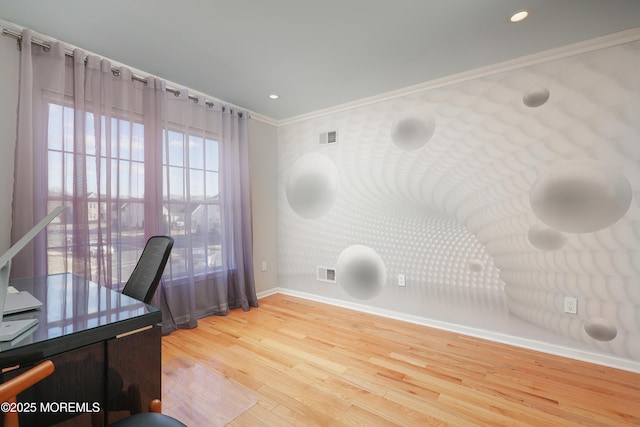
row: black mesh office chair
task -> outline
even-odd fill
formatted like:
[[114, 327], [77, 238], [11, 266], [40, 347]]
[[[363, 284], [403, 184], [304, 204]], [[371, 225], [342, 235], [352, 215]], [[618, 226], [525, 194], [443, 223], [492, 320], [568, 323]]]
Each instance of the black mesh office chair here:
[[[150, 303], [154, 295], [163, 273], [174, 243], [174, 239], [168, 236], [153, 236], [147, 241], [139, 260], [124, 288], [121, 293], [146, 303]], [[144, 427], [148, 426], [167, 427], [186, 427], [184, 424], [168, 416], [158, 413], [161, 411], [160, 400], [152, 401], [148, 412], [137, 413], [110, 425], [114, 427]]]
[[174, 242], [173, 238], [168, 236], [153, 236], [147, 241], [139, 260], [124, 288], [122, 293], [126, 295], [149, 304], [154, 295], [163, 273], [166, 264], [170, 255]]

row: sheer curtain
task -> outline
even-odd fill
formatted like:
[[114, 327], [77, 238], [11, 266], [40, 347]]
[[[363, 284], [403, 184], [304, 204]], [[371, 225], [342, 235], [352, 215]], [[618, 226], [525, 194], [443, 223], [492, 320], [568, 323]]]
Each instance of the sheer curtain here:
[[77, 50], [68, 55], [63, 44], [55, 41], [48, 50], [32, 45], [31, 31], [25, 29], [22, 39], [18, 132], [15, 160], [12, 241], [16, 241], [53, 207], [63, 204], [66, 208], [59, 220], [55, 222], [15, 259], [12, 273], [15, 277], [71, 272], [120, 291], [128, 278], [148, 238], [156, 234], [171, 234], [176, 242], [154, 305], [163, 308], [163, 330], [196, 326], [198, 317], [210, 314], [225, 314], [229, 308], [257, 306], [251, 261], [252, 251], [247, 159], [247, 114], [222, 106], [192, 101], [185, 90], [168, 92], [163, 81], [152, 76], [142, 79], [125, 67], [114, 68], [109, 61]]
[[[189, 299], [172, 309], [175, 321], [181, 325], [192, 325], [198, 317], [213, 314], [226, 314], [229, 309], [240, 308], [246, 310], [257, 304], [252, 266], [252, 239], [248, 177], [248, 163], [247, 116], [228, 107], [209, 104], [183, 90], [167, 99], [167, 122], [164, 126], [164, 208], [177, 229], [184, 227], [184, 238], [177, 242], [176, 262], [172, 263], [170, 273], [173, 283], [190, 288]], [[181, 286], [165, 287], [165, 295], [168, 302], [181, 300]]]

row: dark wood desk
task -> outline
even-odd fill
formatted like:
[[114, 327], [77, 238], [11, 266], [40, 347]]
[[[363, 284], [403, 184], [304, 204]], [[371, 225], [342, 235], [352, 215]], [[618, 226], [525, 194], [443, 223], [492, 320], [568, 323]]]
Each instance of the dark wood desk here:
[[[7, 320], [23, 318], [38, 318], [38, 325], [10, 342], [0, 343], [0, 367], [4, 370], [19, 366], [4, 373], [2, 381], [14, 376], [40, 361], [51, 359], [57, 368], [53, 375], [19, 396], [21, 402], [33, 403], [39, 410], [20, 414], [21, 426], [47, 426], [71, 419], [76, 426], [79, 419], [83, 425], [106, 425], [130, 413], [146, 409], [150, 400], [160, 398], [161, 354], [161, 310], [71, 274], [61, 274], [43, 277], [13, 280], [11, 284], [19, 290], [27, 291], [44, 303], [41, 309], [14, 315], [6, 316]], [[85, 412], [77, 411], [87, 408]]]

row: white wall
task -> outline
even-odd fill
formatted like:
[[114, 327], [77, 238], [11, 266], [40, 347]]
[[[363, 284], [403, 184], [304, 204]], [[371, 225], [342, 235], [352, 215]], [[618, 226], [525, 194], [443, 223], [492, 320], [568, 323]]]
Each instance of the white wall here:
[[1, 36], [0, 41], [0, 92], [1, 96], [0, 101], [0, 153], [0, 201], [0, 253], [10, 247], [11, 213], [13, 190], [14, 150], [15, 146], [18, 93], [19, 53], [16, 41], [12, 38]]
[[[277, 221], [277, 128], [264, 122], [252, 119], [249, 125], [251, 189], [254, 246], [253, 249], [256, 290], [259, 293], [278, 287]], [[262, 262], [266, 262], [267, 271], [262, 271]]]
[[[562, 355], [610, 356], [640, 370], [640, 184], [640, 73], [640, 41], [625, 41], [615, 45], [579, 52], [480, 75], [371, 100], [285, 122], [278, 130], [278, 229], [280, 286], [286, 291], [421, 321], [474, 330], [485, 337], [499, 336], [513, 344], [536, 341], [540, 345], [554, 344]], [[316, 281], [316, 266], [335, 267], [337, 284]], [[337, 145], [318, 144], [319, 133], [338, 130]], [[566, 296], [578, 298], [578, 313], [565, 313], [563, 303]], [[399, 286], [397, 277], [403, 274], [407, 286]]]

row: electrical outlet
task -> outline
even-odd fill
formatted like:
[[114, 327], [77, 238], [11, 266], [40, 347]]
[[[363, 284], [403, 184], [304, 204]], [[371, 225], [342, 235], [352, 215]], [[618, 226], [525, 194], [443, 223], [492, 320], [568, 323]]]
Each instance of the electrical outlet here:
[[564, 312], [570, 314], [577, 314], [577, 298], [573, 297], [565, 297], [564, 300]]
[[266, 261], [262, 261], [261, 266], [261, 271], [263, 272], [267, 271], [267, 263]]
[[401, 287], [406, 287], [406, 278], [404, 274], [398, 274], [397, 279], [397, 285]]

